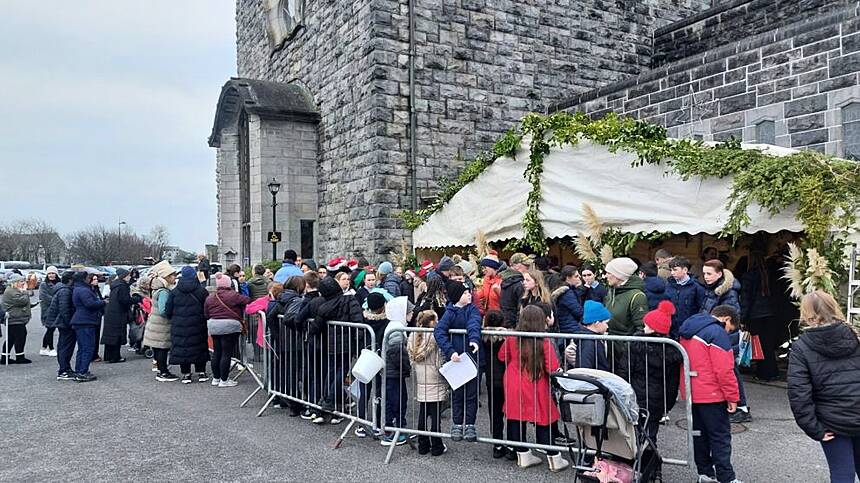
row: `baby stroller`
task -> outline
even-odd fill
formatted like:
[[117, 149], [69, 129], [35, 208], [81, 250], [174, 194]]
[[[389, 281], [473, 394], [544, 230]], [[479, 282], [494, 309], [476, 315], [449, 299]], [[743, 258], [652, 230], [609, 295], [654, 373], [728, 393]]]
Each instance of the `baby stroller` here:
[[[622, 378], [610, 372], [581, 368], [551, 375], [554, 392], [561, 415], [564, 434], [568, 441], [573, 441], [569, 434], [568, 425], [575, 427], [576, 440], [568, 445], [575, 481], [592, 481], [630, 483], [661, 481], [660, 470], [662, 461], [655, 445], [638, 424], [641, 412], [636, 402], [635, 393], [631, 385]], [[594, 452], [593, 460], [588, 454], [589, 450]], [[574, 445], [578, 452], [574, 456]]]

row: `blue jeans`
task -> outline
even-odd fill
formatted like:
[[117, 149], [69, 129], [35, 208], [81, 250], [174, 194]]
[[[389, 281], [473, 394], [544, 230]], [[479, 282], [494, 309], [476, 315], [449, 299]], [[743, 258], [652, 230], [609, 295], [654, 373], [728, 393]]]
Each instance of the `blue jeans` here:
[[385, 413], [386, 425], [394, 426], [403, 428], [408, 427], [407, 414], [407, 405], [408, 397], [407, 386], [405, 377], [386, 377], [386, 402]]
[[478, 388], [481, 377], [477, 377], [468, 382], [453, 392], [452, 403], [452, 413], [453, 419], [452, 424], [459, 425], [475, 425], [478, 402]]
[[344, 378], [349, 368], [349, 353], [328, 354], [328, 372], [326, 382], [327, 386], [324, 404], [322, 404], [323, 410], [330, 411], [334, 410], [344, 412], [345, 395], [344, 386]]
[[830, 471], [830, 479], [831, 483], [854, 483], [855, 479], [855, 474], [860, 477], [860, 436], [849, 437], [845, 436], [836, 436], [833, 440], [825, 442], [821, 442]]
[[94, 326], [78, 326], [74, 328], [78, 346], [78, 350], [76, 359], [75, 372], [79, 374], [85, 374], [89, 372], [89, 367], [91, 362], [94, 357], [97, 348], [96, 333], [97, 328]]
[[713, 478], [714, 476], [722, 483], [729, 482], [735, 479], [735, 473], [731, 464], [731, 429], [726, 402], [718, 403], [693, 403], [692, 407], [693, 417], [693, 429], [699, 431], [701, 435], [694, 438], [694, 458], [699, 473]]
[[64, 373], [72, 373], [71, 360], [77, 339], [75, 331], [70, 328], [59, 328], [59, 334], [57, 346], [58, 375]]

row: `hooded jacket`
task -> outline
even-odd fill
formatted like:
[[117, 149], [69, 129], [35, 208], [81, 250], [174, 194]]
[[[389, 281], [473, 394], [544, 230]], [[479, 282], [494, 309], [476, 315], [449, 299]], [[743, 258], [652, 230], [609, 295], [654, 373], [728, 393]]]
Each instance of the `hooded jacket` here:
[[127, 325], [130, 320], [130, 310], [132, 303], [129, 284], [121, 279], [117, 278], [110, 284], [110, 296], [105, 310], [104, 325], [101, 336], [101, 343], [112, 345], [124, 345], [127, 341]]
[[204, 314], [204, 306], [209, 295], [207, 291], [193, 273], [186, 273], [183, 267], [183, 274], [176, 286], [170, 293], [166, 302], [165, 315], [171, 322], [171, 341], [170, 364], [190, 364], [199, 363], [209, 360], [207, 320]]
[[612, 315], [609, 324], [609, 334], [616, 335], [631, 335], [644, 328], [643, 316], [649, 311], [648, 302], [644, 290], [644, 282], [634, 273], [625, 284], [610, 288], [604, 301], [606, 307]]
[[75, 310], [72, 300], [72, 286], [64, 284], [58, 284], [51, 301], [50, 305], [47, 310], [47, 317], [44, 325], [49, 328], [67, 329], [71, 328], [70, 323]]
[[26, 325], [29, 321], [31, 317], [31, 307], [29, 295], [26, 290], [20, 290], [11, 285], [8, 285], [2, 296], [2, 303], [3, 309], [8, 315], [8, 325]]
[[247, 282], [248, 286], [249, 296], [252, 301], [268, 295], [268, 291], [270, 283], [269, 280], [262, 275], [256, 275]]
[[401, 296], [401, 277], [395, 273], [391, 272], [385, 276], [384, 280], [381, 285], [382, 288], [389, 292], [395, 298]]
[[669, 296], [667, 293], [667, 281], [659, 276], [652, 276], [644, 278], [644, 290], [649, 306], [649, 310], [655, 310], [660, 301], [669, 300]]
[[672, 322], [669, 336], [677, 341], [678, 335], [678, 331], [682, 323], [691, 316], [700, 312], [705, 295], [705, 289], [691, 274], [689, 279], [686, 283], [682, 285], [677, 282], [674, 277], [669, 277], [666, 289], [666, 294], [669, 300], [675, 307], [676, 311], [672, 318]]
[[567, 285], [563, 285], [552, 292], [551, 297], [555, 310], [555, 317], [560, 333], [574, 333], [579, 326], [582, 319], [583, 312], [583, 308], [575, 291]]
[[153, 278], [151, 284], [152, 296], [151, 311], [147, 319], [144, 334], [143, 345], [154, 348], [165, 349], [171, 349], [171, 335], [170, 320], [164, 313], [169, 295], [169, 291], [166, 280], [159, 276]]
[[105, 306], [105, 302], [98, 297], [90, 285], [82, 281], [76, 279], [73, 291], [73, 302], [75, 309], [73, 316], [70, 323], [73, 326], [87, 326], [96, 327], [100, 325], [102, 316]]
[[725, 269], [722, 277], [712, 284], [704, 284], [704, 295], [701, 307], [701, 312], [709, 314], [712, 309], [719, 305], [729, 305], [734, 307], [739, 313], [744, 321], [739, 300], [740, 284], [735, 278], [731, 270]]
[[281, 293], [276, 301], [270, 301], [267, 313], [267, 323], [272, 339], [273, 345], [279, 353], [301, 351], [303, 347], [304, 332], [299, 316], [304, 303], [302, 295], [290, 288]]
[[500, 300], [501, 278], [498, 274], [491, 276], [487, 276], [483, 278], [483, 283], [479, 290], [476, 291], [475, 298], [475, 302], [482, 316], [489, 310], [500, 310]]
[[523, 277], [521, 273], [513, 269], [509, 268], [501, 273], [501, 290], [499, 298], [499, 304], [504, 317], [506, 327], [511, 328], [516, 326], [518, 319], [520, 307], [520, 300], [522, 297], [524, 289], [523, 283]]
[[837, 435], [852, 437], [860, 436], [860, 345], [857, 334], [845, 323], [837, 322], [833, 324], [807, 329], [792, 346], [790, 355], [787, 380], [789, 402], [797, 424], [812, 439], [821, 440], [827, 430]]
[[442, 356], [432, 333], [421, 332], [423, 333], [413, 333], [409, 335], [407, 346], [411, 364], [415, 371], [416, 392], [415, 397], [418, 402], [437, 402], [446, 400], [448, 385], [438, 370], [443, 364]]
[[738, 383], [734, 373], [734, 357], [729, 336], [716, 318], [708, 314], [700, 313], [688, 318], [680, 328], [680, 343], [687, 352], [690, 360], [690, 370], [698, 374], [691, 378], [692, 403], [738, 402], [739, 398]]
[[[576, 358], [574, 367], [596, 369], [604, 371], [611, 371], [606, 352], [606, 346], [603, 341], [591, 339], [573, 339], [569, 341], [576, 346]], [[579, 325], [573, 333], [577, 334], [592, 335], [598, 335], [590, 330], [585, 326]]]

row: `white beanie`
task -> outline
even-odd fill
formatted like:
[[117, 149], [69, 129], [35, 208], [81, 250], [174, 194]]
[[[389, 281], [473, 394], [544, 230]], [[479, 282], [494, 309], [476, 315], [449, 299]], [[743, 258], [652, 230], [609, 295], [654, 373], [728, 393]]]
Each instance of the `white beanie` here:
[[632, 259], [625, 257], [617, 258], [610, 261], [605, 267], [606, 272], [620, 279], [625, 280], [629, 279], [638, 269], [637, 264]]
[[54, 273], [55, 274], [59, 275], [57, 267], [53, 266], [49, 266], [46, 270], [46, 274]]

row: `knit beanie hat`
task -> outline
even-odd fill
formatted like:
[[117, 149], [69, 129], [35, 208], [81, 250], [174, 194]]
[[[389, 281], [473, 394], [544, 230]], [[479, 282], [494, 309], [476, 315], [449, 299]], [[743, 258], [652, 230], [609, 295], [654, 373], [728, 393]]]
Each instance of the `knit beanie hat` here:
[[486, 255], [480, 262], [481, 267], [488, 267], [498, 271], [501, 266], [501, 264], [497, 256], [493, 255]]
[[656, 309], [647, 313], [643, 318], [644, 324], [654, 330], [654, 332], [665, 335], [670, 333], [672, 318], [676, 311], [676, 310], [673, 304], [666, 300], [660, 301]]
[[474, 269], [471, 262], [470, 262], [466, 260], [461, 260], [460, 262], [456, 264], [456, 265], [460, 267], [466, 275], [467, 275], [471, 274]]
[[449, 271], [455, 265], [453, 260], [447, 256], [443, 256], [439, 263], [437, 267], [437, 271], [440, 272]]
[[589, 325], [593, 323], [610, 319], [612, 315], [603, 304], [592, 300], [587, 300], [584, 305], [582, 325]]
[[231, 278], [220, 272], [215, 273], [215, 280], [216, 288], [231, 288]]
[[[121, 279], [130, 273], [127, 269], [121, 268], [117, 268], [116, 271], [116, 277], [117, 279]], [[191, 268], [192, 267], [183, 267], [183, 273], [185, 270], [185, 268]]]
[[381, 293], [377, 292], [371, 292], [367, 298], [367, 306], [370, 311], [376, 312], [380, 310], [384, 307], [386, 302], [384, 297]]
[[460, 299], [464, 293], [468, 290], [464, 283], [452, 281], [447, 284], [446, 291], [447, 296], [450, 303], [455, 304], [459, 303]]
[[387, 261], [384, 261], [379, 265], [378, 270], [380, 274], [385, 275], [386, 275], [393, 272], [393, 267], [391, 263]]
[[638, 269], [637, 264], [632, 259], [625, 257], [617, 258], [610, 261], [605, 267], [606, 272], [620, 279], [625, 280], [629, 279]]
[[46, 270], [46, 275], [49, 274], [53, 273], [59, 275], [59, 273], [57, 267], [53, 266], [49, 266]]
[[8, 278], [8, 281], [13, 284], [23, 280], [25, 279], [25, 277], [21, 275], [16, 273], [12, 273]]
[[309, 270], [313, 271], [317, 271], [317, 265], [315, 261], [311, 259], [306, 259], [308, 260], [303, 260], [302, 265], [307, 266]]

